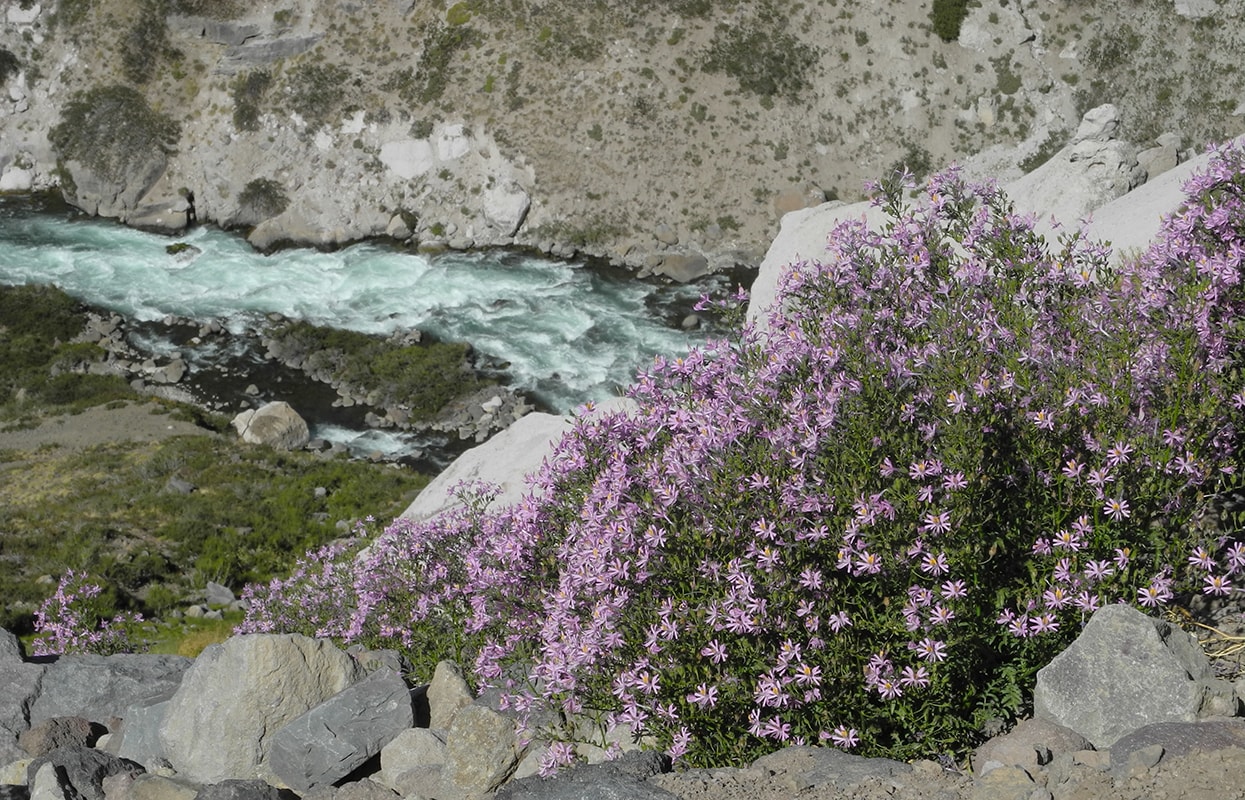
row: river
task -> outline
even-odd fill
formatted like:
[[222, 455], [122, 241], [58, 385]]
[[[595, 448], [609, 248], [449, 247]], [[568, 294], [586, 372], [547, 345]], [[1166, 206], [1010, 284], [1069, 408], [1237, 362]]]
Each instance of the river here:
[[[364, 242], [330, 251], [302, 248], [261, 255], [240, 236], [204, 225], [175, 238], [132, 229], [115, 222], [89, 217], [44, 197], [0, 197], [0, 284], [52, 284], [86, 304], [114, 311], [135, 321], [155, 321], [172, 315], [203, 322], [215, 319], [236, 334], [252, 329], [260, 318], [274, 313], [324, 326], [380, 334], [415, 328], [443, 341], [467, 341], [491, 363], [503, 365], [506, 382], [547, 409], [563, 413], [584, 402], [614, 395], [631, 382], [636, 370], [658, 354], [677, 355], [708, 334], [703, 330], [685, 331], [680, 324], [701, 293], [724, 291], [729, 280], [721, 275], [689, 286], [637, 280], [631, 273], [576, 261], [561, 261], [508, 250], [423, 254], [386, 242]], [[311, 420], [314, 434], [341, 441], [366, 432], [343, 430], [339, 420]], [[172, 242], [185, 242], [195, 249], [173, 257], [165, 249]], [[403, 442], [385, 436], [383, 448], [401, 450]]]

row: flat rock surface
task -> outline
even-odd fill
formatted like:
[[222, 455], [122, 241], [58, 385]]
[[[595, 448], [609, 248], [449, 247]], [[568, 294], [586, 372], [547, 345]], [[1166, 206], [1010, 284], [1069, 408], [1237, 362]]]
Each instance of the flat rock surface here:
[[[7, 451], [27, 452], [50, 446], [78, 450], [113, 442], [150, 442], [181, 435], [214, 435], [210, 431], [188, 422], [177, 420], [163, 412], [164, 408], [150, 403], [127, 403], [121, 406], [97, 406], [75, 415], [65, 415], [45, 420], [33, 428], [0, 430], [0, 453]], [[0, 457], [0, 464], [7, 459]]]

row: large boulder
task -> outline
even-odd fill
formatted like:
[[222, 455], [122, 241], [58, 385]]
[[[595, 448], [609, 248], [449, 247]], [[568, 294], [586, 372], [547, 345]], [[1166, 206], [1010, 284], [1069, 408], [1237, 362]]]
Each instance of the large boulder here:
[[173, 691], [180, 685], [183, 676], [193, 662], [187, 658], [169, 655], [120, 654], [109, 656], [87, 655], [63, 655], [49, 666], [43, 679], [40, 695], [31, 708], [31, 724], [58, 717], [81, 716], [94, 722], [107, 723], [114, 717], [123, 717], [127, 708], [150, 698]]
[[239, 414], [233, 419], [232, 424], [241, 439], [250, 444], [264, 445], [283, 450], [295, 450], [304, 447], [310, 439], [307, 423], [289, 404], [283, 401], [271, 402], [256, 410], [248, 410]]
[[1139, 728], [1161, 722], [1192, 722], [1205, 717], [1236, 714], [1237, 701], [1232, 685], [1214, 677], [1208, 660], [1192, 635], [1164, 621], [1146, 616], [1130, 606], [1118, 604], [1098, 609], [1076, 641], [1039, 672], [1034, 691], [1034, 716], [1073, 729], [1100, 749], [1111, 747], [1116, 741]]
[[270, 759], [272, 770], [291, 788], [300, 792], [335, 783], [351, 773], [414, 723], [413, 705], [409, 688], [399, 674], [388, 668], [374, 672], [281, 728], [273, 738]]
[[455, 715], [446, 739], [445, 762], [442, 775], [442, 791], [435, 796], [469, 798], [493, 792], [511, 777], [526, 753], [527, 746], [520, 742], [513, 719], [482, 704], [474, 704], [460, 709]]
[[166, 757], [179, 773], [198, 783], [214, 783], [230, 779], [248, 780], [269, 777], [268, 758], [274, 734], [299, 716], [352, 685], [361, 675], [361, 667], [347, 654], [326, 641], [295, 635], [240, 635], [204, 650], [187, 674], [166, 711], [160, 735]]

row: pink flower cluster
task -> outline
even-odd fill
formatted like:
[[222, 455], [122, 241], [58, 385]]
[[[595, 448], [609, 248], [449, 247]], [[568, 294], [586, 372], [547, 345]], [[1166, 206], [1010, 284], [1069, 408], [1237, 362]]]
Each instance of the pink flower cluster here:
[[[397, 644], [423, 660], [469, 659], [478, 685], [492, 687], [524, 720], [593, 719], [649, 737], [692, 764], [740, 763], [785, 743], [822, 743], [900, 758], [963, 751], [987, 718], [1021, 714], [1034, 672], [1073, 637], [1088, 614], [1105, 603], [1161, 604], [1192, 582], [1214, 595], [1233, 591], [1230, 579], [1245, 566], [1244, 545], [1222, 532], [1203, 534], [1190, 525], [1208, 495], [1234, 486], [1243, 392], [1237, 377], [1245, 322], [1239, 281], [1245, 226], [1245, 155], [1229, 149], [1188, 186], [1189, 202], [1143, 259], [1113, 267], [1107, 248], [1070, 232], [1055, 245], [1035, 233], [993, 186], [971, 186], [953, 171], [932, 178], [913, 208], [901, 183], [879, 191], [890, 220], [878, 231], [851, 221], [833, 231], [824, 257], [790, 266], [771, 327], [657, 362], [629, 389], [638, 409], [628, 413], [584, 413], [534, 477], [523, 503], [487, 512], [488, 491], [463, 488], [460, 510], [421, 524], [402, 519], [351, 549], [311, 557], [292, 578], [254, 589], [247, 631], [307, 627], [345, 640]], [[548, 772], [572, 760], [573, 727], [530, 731], [553, 740], [544, 765]]]

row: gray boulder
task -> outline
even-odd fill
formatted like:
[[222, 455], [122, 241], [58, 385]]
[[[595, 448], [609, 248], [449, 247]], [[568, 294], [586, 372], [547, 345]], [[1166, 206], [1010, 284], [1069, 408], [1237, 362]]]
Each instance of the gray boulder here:
[[415, 718], [409, 688], [398, 673], [385, 669], [374, 672], [281, 728], [273, 738], [270, 759], [273, 772], [291, 788], [300, 792], [339, 781], [377, 753], [402, 731], [410, 728]]
[[151, 770], [167, 762], [160, 734], [174, 691], [166, 693], [130, 706], [124, 713], [121, 729], [115, 741], [115, 752], [118, 756], [138, 763]]
[[254, 779], [250, 780], [229, 779], [211, 785], [205, 786], [196, 794], [195, 800], [282, 800], [281, 792], [277, 788], [262, 781]]
[[1105, 607], [1096, 612], [1075, 642], [1038, 673], [1034, 694], [1034, 716], [1071, 728], [1100, 749], [1110, 747], [1119, 739], [1144, 726], [1162, 722], [1192, 722], [1204, 717], [1235, 714], [1237, 702], [1232, 685], [1213, 677], [1208, 660], [1191, 635], [1164, 621], [1148, 617], [1132, 607], [1119, 604]]
[[42, 690], [31, 710], [31, 724], [56, 717], [81, 716], [92, 721], [107, 723], [111, 718], [123, 716], [126, 709], [143, 700], [175, 690], [180, 684], [183, 675], [193, 662], [187, 658], [169, 655], [120, 654], [109, 656], [87, 655], [62, 656], [49, 666], [42, 682]]
[[975, 774], [983, 775], [994, 769], [1009, 766], [1018, 766], [1032, 774], [1039, 768], [1051, 762], [1058, 755], [1090, 749], [1090, 744], [1084, 737], [1072, 730], [1045, 719], [1030, 718], [1022, 721], [1006, 734], [994, 738], [981, 745], [973, 754], [971, 763]]
[[160, 734], [166, 757], [178, 772], [198, 783], [213, 783], [233, 779], [245, 780], [268, 777], [267, 761], [274, 734], [294, 719], [350, 686], [361, 676], [361, 670], [351, 657], [326, 641], [294, 635], [236, 636], [221, 644], [207, 647], [195, 662], [170, 702]]
[[141, 767], [104, 752], [86, 747], [71, 746], [58, 749], [44, 756], [35, 759], [27, 766], [27, 782], [32, 788], [32, 796], [39, 796], [41, 787], [51, 788], [47, 783], [49, 774], [67, 800], [105, 800], [103, 781], [113, 775], [142, 773]]
[[446, 759], [446, 745], [443, 733], [427, 728], [409, 728], [398, 735], [382, 749], [380, 758], [381, 770], [374, 778], [380, 784], [406, 797], [413, 795], [433, 795], [439, 789]]
[[803, 746], [786, 748], [757, 759], [752, 765], [753, 769], [772, 773], [775, 780], [783, 780], [791, 785], [794, 794], [811, 787], [831, 787], [838, 791], [847, 791], [852, 787], [871, 779], [892, 779], [912, 772], [912, 767], [905, 763], [883, 758], [867, 758], [846, 753], [833, 748]]
[[448, 730], [458, 710], [472, 703], [474, 698], [459, 667], [454, 662], [442, 661], [435, 666], [433, 678], [425, 691], [429, 708], [429, 727], [436, 730]]
[[1110, 749], [1112, 769], [1128, 763], [1134, 753], [1144, 751], [1155, 746], [1161, 747], [1166, 758], [1177, 758], [1196, 753], [1213, 752], [1229, 749], [1245, 749], [1245, 719], [1221, 719], [1189, 723], [1171, 722], [1157, 723], [1138, 729], [1116, 741]]
[[526, 746], [519, 744], [513, 719], [482, 705], [474, 704], [460, 709], [454, 717], [446, 742], [446, 760], [443, 776], [444, 794], [450, 797], [468, 797], [493, 792], [511, 777], [526, 751]]
[[201, 787], [183, 780], [167, 776], [147, 773], [134, 776], [124, 798], [116, 798], [109, 792], [109, 800], [194, 800]]
[[18, 736], [28, 729], [30, 720], [30, 709], [38, 696], [47, 665], [24, 663], [19, 640], [9, 631], [0, 629], [0, 765], [25, 757], [27, 753], [18, 746]]
[[231, 423], [242, 440], [250, 444], [265, 445], [281, 450], [294, 450], [304, 447], [310, 439], [308, 426], [303, 418], [285, 401], [270, 402], [257, 410], [247, 410], [237, 415]]
[[102, 175], [81, 162], [72, 159], [65, 162], [65, 170], [72, 178], [70, 185], [62, 184], [66, 201], [92, 215], [126, 219], [139, 208], [140, 201], [162, 176], [167, 166], [167, 156], [160, 150], [153, 149], [147, 152], [130, 151], [115, 175]]

